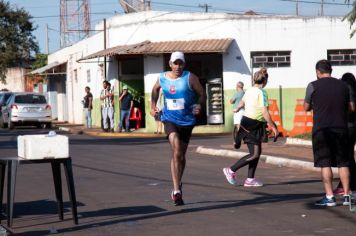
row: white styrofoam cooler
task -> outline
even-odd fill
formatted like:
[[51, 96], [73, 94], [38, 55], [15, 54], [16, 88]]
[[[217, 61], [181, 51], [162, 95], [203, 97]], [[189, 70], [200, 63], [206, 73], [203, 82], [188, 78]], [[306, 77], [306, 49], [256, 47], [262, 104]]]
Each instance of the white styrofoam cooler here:
[[58, 158], [65, 158], [69, 157], [69, 144], [68, 137], [63, 135], [56, 135], [52, 136], [44, 135], [24, 135], [22, 136], [18, 136], [18, 156], [22, 158], [29, 159], [35, 159]]

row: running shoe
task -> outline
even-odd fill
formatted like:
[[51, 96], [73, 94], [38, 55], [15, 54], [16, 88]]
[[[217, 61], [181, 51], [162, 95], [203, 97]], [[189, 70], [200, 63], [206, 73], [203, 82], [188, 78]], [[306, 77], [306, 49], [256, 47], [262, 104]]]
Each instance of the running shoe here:
[[184, 205], [184, 201], [183, 201], [181, 192], [175, 193], [175, 195], [173, 191], [172, 190], [171, 197], [173, 201], [175, 206], [179, 206]]
[[263, 185], [264, 184], [260, 181], [254, 178], [247, 178], [244, 183], [244, 187], [262, 187]]
[[343, 205], [345, 206], [349, 206], [350, 204], [350, 195], [343, 195]]
[[235, 178], [236, 176], [237, 175], [233, 172], [231, 170], [229, 167], [225, 167], [227, 168], [223, 168], [223, 172], [228, 182], [232, 185], [236, 185], [236, 183], [237, 183]]
[[315, 205], [318, 206], [336, 206], [337, 204], [336, 205], [336, 201], [335, 197], [333, 197], [330, 199], [325, 196], [320, 200], [315, 202]]

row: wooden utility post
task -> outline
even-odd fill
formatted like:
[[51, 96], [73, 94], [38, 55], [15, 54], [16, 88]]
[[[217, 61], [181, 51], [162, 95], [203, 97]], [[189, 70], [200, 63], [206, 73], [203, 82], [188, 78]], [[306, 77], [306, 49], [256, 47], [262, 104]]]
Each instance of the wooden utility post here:
[[[107, 34], [106, 29], [106, 18], [104, 18], [103, 24], [104, 40], [104, 51], [106, 48], [106, 39], [107, 35], [105, 34]], [[107, 80], [107, 59], [105, 55], [104, 58], [104, 80]]]
[[197, 7], [204, 8], [205, 8], [205, 12], [207, 13], [209, 8], [211, 8], [211, 6], [207, 4], [199, 4], [199, 6]]
[[48, 56], [49, 52], [49, 44], [48, 29], [48, 24], [46, 24], [45, 27], [45, 52]]

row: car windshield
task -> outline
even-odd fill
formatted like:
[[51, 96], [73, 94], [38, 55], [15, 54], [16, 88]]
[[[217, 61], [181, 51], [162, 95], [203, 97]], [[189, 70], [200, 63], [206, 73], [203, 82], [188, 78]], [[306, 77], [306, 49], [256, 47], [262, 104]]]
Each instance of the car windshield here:
[[5, 103], [7, 100], [11, 95], [11, 93], [3, 93], [5, 94], [0, 94], [0, 103]]
[[46, 104], [46, 100], [44, 96], [40, 95], [31, 94], [28, 94], [24, 95], [17, 95], [15, 98], [15, 103], [30, 104]]

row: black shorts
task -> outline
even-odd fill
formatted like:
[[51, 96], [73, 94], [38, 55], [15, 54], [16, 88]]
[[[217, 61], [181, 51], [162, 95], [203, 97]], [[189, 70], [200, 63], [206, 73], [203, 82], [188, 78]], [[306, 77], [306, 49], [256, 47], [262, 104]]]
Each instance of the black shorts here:
[[312, 133], [312, 138], [314, 159], [314, 167], [349, 167], [349, 160], [347, 151], [348, 149], [348, 133], [347, 129], [325, 128]]
[[179, 140], [180, 140], [187, 144], [189, 143], [193, 128], [195, 127], [193, 126], [180, 126], [170, 122], [165, 121], [164, 124], [164, 129], [167, 136], [167, 138], [168, 138], [170, 134], [174, 132], [178, 134], [178, 136]]

